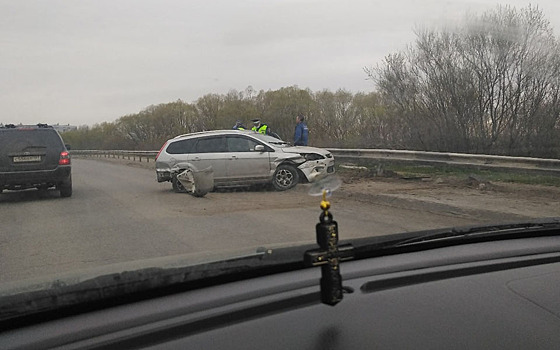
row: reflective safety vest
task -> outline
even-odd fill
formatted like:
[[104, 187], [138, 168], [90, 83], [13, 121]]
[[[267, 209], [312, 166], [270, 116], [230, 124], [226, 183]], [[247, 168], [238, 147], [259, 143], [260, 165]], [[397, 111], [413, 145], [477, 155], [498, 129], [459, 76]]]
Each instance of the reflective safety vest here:
[[255, 125], [252, 129], [252, 130], [260, 133], [265, 134], [267, 133], [267, 128], [269, 127], [265, 124], [262, 124], [258, 129]]
[[234, 130], [245, 130], [245, 128], [241, 122], [237, 122], [233, 127]]

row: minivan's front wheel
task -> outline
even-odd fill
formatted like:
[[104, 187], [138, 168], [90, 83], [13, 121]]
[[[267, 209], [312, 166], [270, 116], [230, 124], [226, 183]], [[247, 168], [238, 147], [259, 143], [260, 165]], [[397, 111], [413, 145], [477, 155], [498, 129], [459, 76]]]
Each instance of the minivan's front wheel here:
[[274, 174], [273, 179], [273, 185], [276, 190], [282, 191], [290, 189], [294, 187], [299, 181], [299, 177], [297, 169], [290, 165], [284, 164], [278, 166]]

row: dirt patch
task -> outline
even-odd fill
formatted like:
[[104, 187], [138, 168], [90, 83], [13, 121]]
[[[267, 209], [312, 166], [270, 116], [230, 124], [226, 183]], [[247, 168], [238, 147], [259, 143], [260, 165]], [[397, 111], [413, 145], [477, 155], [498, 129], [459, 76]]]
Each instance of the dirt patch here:
[[466, 178], [429, 178], [410, 180], [391, 178], [374, 177], [374, 178], [361, 179], [353, 178], [344, 184], [342, 193], [346, 196], [365, 201], [383, 201], [389, 205], [408, 206], [416, 206], [424, 210], [440, 212], [445, 211], [459, 215], [477, 216], [483, 212], [492, 212], [510, 214], [510, 216], [516, 218], [560, 216], [560, 188], [549, 186], [530, 185], [506, 183], [494, 183], [470, 177]]

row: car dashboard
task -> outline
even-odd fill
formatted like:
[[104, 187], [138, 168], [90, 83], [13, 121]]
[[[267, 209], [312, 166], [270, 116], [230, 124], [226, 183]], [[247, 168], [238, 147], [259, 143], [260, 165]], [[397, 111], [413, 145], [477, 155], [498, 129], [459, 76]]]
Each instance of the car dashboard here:
[[32, 349], [53, 348], [76, 349], [302, 349], [471, 349], [475, 348], [494, 349], [554, 349], [560, 342], [560, 237], [548, 236], [466, 244], [351, 261], [341, 264], [344, 289], [343, 300], [335, 306], [321, 305], [319, 289], [320, 269], [310, 268], [211, 286], [153, 298], [11, 328], [0, 333], [0, 349]]

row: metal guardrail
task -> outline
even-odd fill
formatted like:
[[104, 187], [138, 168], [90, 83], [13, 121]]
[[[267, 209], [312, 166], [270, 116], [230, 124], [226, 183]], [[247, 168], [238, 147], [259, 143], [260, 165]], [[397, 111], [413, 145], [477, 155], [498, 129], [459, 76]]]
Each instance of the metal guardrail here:
[[416, 151], [376, 149], [329, 149], [338, 160], [370, 160], [389, 163], [410, 163], [436, 166], [441, 165], [482, 169], [507, 170], [514, 171], [536, 173], [540, 173], [550, 175], [560, 175], [560, 159], [553, 159], [522, 157], [498, 156], [494, 155], [472, 154]]
[[155, 161], [158, 151], [140, 151], [118, 150], [70, 150], [71, 155], [79, 155], [92, 157], [103, 158], [114, 158], [127, 159], [142, 162], [143, 160], [146, 162]]
[[[345, 161], [373, 161], [383, 163], [410, 163], [418, 165], [422, 165], [467, 167], [472, 168], [516, 171], [560, 176], [560, 159], [552, 159], [521, 157], [516, 157], [489, 155], [435, 152], [377, 149], [347, 149], [327, 148], [337, 159]], [[117, 158], [127, 159], [142, 162], [154, 162], [158, 151], [99, 150], [72, 150], [70, 154], [94, 157]]]

